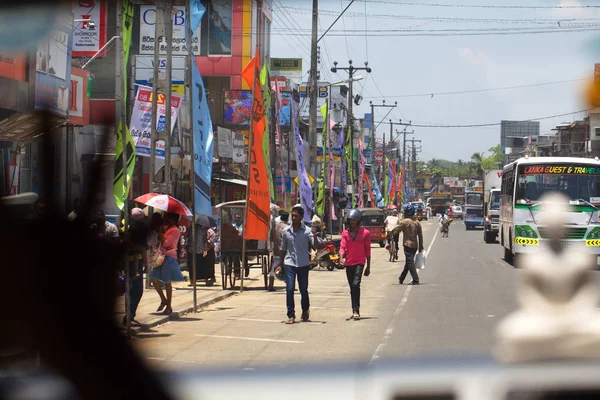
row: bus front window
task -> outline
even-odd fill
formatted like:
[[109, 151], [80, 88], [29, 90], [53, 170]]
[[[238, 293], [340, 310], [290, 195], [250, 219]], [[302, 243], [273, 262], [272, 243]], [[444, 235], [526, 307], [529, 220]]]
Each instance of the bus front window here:
[[545, 194], [551, 192], [559, 192], [564, 194], [571, 200], [582, 200], [592, 203], [600, 203], [600, 171], [593, 166], [579, 165], [571, 165], [567, 166], [559, 165], [522, 165], [519, 167], [516, 193], [516, 202], [522, 204], [529, 204], [537, 202]]

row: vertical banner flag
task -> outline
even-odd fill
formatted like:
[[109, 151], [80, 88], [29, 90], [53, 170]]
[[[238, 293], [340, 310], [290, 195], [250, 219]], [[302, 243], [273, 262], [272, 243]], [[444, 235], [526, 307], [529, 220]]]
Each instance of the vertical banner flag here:
[[346, 167], [345, 154], [345, 149], [344, 145], [345, 137], [343, 129], [341, 129], [339, 135], [338, 141], [341, 151], [341, 180], [342, 192], [346, 194], [347, 194], [346, 184], [347, 180], [346, 170], [345, 165]]
[[404, 171], [402, 168], [397, 176], [397, 183], [396, 190], [398, 194], [398, 205], [402, 205], [404, 202], [402, 189], [403, 187], [403, 175]]
[[384, 184], [382, 190], [383, 191], [384, 203], [385, 206], [389, 205], [389, 175], [387, 170], [388, 168], [388, 158], [384, 156]]
[[[284, 177], [284, 170], [281, 156], [283, 149], [283, 139], [281, 135], [279, 115], [281, 106], [281, 90], [279, 85], [275, 83], [274, 88], [276, 94], [275, 105], [275, 119], [276, 139], [275, 143], [276, 155], [276, 161], [277, 163], [276, 168], [277, 176]], [[282, 197], [285, 198], [285, 187], [286, 186], [282, 185]]]
[[271, 105], [272, 101], [271, 97], [270, 78], [269, 71], [265, 63], [260, 73], [260, 82], [262, 86], [263, 101], [265, 113], [265, 125], [262, 145], [263, 151], [263, 156], [265, 161], [269, 184], [271, 198], [274, 202], [275, 198], [274, 181], [273, 182], [272, 169], [270, 163], [271, 160], [269, 148], [270, 136], [270, 129]]
[[[133, 140], [127, 125], [124, 126], [125, 130], [127, 165], [123, 166], [123, 121], [120, 117], [117, 123], [117, 130], [114, 178], [113, 183], [113, 193], [117, 207], [122, 210], [131, 188], [133, 174], [134, 172], [136, 154]], [[126, 102], [128, 89], [127, 78], [127, 68], [132, 35], [134, 8], [133, 0], [123, 0], [122, 5], [122, 40], [123, 56], [121, 70], [122, 81], [121, 85], [122, 87], [121, 102]], [[126, 174], [127, 181], [127, 185], [124, 185], [124, 174]]]
[[389, 205], [394, 204], [396, 195], [396, 183], [395, 168], [395, 164], [393, 160], [389, 160], [389, 168], [388, 172], [390, 185], [389, 194]]
[[267, 240], [270, 223], [270, 199], [269, 184], [263, 147], [263, 139], [265, 128], [265, 113], [260, 80], [260, 61], [258, 48], [254, 56], [242, 71], [242, 77], [253, 90], [251, 136], [250, 141], [251, 145], [250, 152], [248, 185], [247, 214], [244, 231], [244, 239]]
[[371, 203], [371, 207], [375, 207], [376, 205], [375, 196], [370, 182], [366, 173], [367, 172], [363, 172], [362, 178], [366, 183], [368, 188], [368, 192], [370, 197]]
[[373, 193], [375, 197], [375, 199], [377, 203], [377, 207], [382, 207], [384, 206], [383, 199], [380, 188], [378, 179], [377, 178], [374, 170], [372, 170], [373, 186]]
[[359, 198], [358, 199], [358, 204], [359, 208], [363, 208], [364, 206], [363, 185], [363, 181], [362, 177], [364, 176], [365, 166], [365, 158], [363, 152], [363, 141], [362, 137], [359, 137], [359, 168], [358, 175], [361, 179], [358, 179], [358, 190], [357, 188]]
[[[212, 123], [209, 108], [207, 102], [204, 84], [201, 76], [196, 64], [191, 60], [192, 83], [191, 98], [189, 103], [193, 113], [193, 119], [192, 123], [194, 148], [194, 175], [193, 179], [194, 183], [195, 196], [194, 213], [212, 216], [211, 193], [211, 189], [214, 145], [214, 136]], [[206, 10], [199, 0], [191, 0], [190, 5], [190, 28], [192, 32], [196, 31], [201, 20]], [[193, 42], [193, 36], [189, 38], [189, 42]], [[185, 31], [188, 35], [189, 29]]]
[[318, 184], [317, 203], [317, 215], [323, 216], [325, 213], [325, 181], [326, 159], [326, 141], [327, 137], [328, 115], [328, 102], [326, 102], [321, 106], [320, 110], [323, 117], [324, 123], [322, 130], [322, 154], [323, 154], [321, 166], [320, 176], [320, 180]]
[[333, 220], [337, 220], [335, 212], [334, 199], [333, 192], [334, 194], [335, 178], [335, 166], [333, 156], [333, 138], [334, 132], [330, 130], [332, 127], [330, 122], [330, 128], [328, 140], [329, 152], [329, 164], [330, 186], [330, 218]]
[[301, 203], [305, 212], [304, 217], [304, 221], [308, 223], [311, 219], [312, 201], [312, 190], [305, 164], [305, 157], [303, 143], [299, 128], [299, 112], [295, 101], [292, 101], [292, 112], [294, 124], [294, 130], [296, 141], [297, 168], [300, 190], [300, 197]]
[[[353, 158], [352, 124], [350, 124], [345, 140], [345, 151], [346, 171], [347, 169], [346, 175], [349, 185], [354, 185], [353, 161], [352, 163]], [[354, 208], [356, 205], [356, 198], [353, 193], [352, 197], [352, 201], [348, 201], [348, 208]], [[355, 192], [355, 190], [352, 191]]]

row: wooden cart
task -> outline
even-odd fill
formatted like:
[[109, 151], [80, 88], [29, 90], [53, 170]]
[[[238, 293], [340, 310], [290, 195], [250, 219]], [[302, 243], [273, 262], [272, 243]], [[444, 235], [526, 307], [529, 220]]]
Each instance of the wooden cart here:
[[242, 236], [243, 228], [243, 221], [241, 228], [237, 226], [236, 215], [243, 219], [246, 200], [241, 200], [218, 204], [215, 208], [219, 211], [219, 220], [220, 226], [219, 231], [220, 237], [221, 271], [222, 285], [223, 289], [234, 288], [238, 278], [238, 274], [245, 273], [246, 269], [253, 268], [261, 268], [264, 280], [265, 289], [268, 289], [268, 277], [270, 270], [270, 244], [269, 240], [263, 241], [249, 240], [246, 245], [246, 260], [241, 261], [243, 240]]

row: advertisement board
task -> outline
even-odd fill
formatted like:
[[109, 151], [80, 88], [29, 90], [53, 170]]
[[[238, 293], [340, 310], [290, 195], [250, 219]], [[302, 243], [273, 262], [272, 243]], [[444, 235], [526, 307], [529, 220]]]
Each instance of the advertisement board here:
[[208, 51], [209, 55], [231, 55], [232, 41], [232, 21], [233, 17], [232, 6], [232, 0], [212, 0], [212, 1], [209, 7], [210, 17], [208, 22], [209, 24], [209, 34]]
[[76, 124], [85, 126], [89, 124], [89, 98], [87, 97], [88, 83], [88, 79], [90, 75], [90, 72], [76, 67], [72, 67], [71, 70], [70, 105], [69, 110], [69, 122], [72, 124]]
[[[158, 71], [159, 79], [166, 79], [167, 57], [159, 57], [158, 65], [155, 66], [154, 56], [138, 55], [135, 58], [135, 80], [138, 81], [151, 83], [153, 78], [155, 67]], [[171, 68], [172, 74], [172, 83], [183, 84], [185, 81], [185, 75], [187, 60], [187, 56], [174, 56], [172, 59], [172, 64]]]
[[[139, 54], [144, 55], [154, 55], [155, 39], [156, 6], [145, 5], [141, 5], [139, 12]], [[188, 54], [185, 36], [186, 23], [185, 6], [173, 6], [173, 23], [172, 46], [172, 55], [184, 56]], [[200, 56], [200, 25], [193, 36], [193, 53]], [[163, 40], [159, 49], [160, 54], [166, 55], [166, 44]]]
[[60, 14], [54, 27], [46, 38], [38, 43], [36, 51], [36, 74], [35, 97], [35, 108], [48, 110], [62, 117], [67, 117], [69, 106], [71, 62], [70, 51], [72, 47], [72, 14]]
[[224, 90], [224, 116], [223, 114], [224, 125], [233, 129], [249, 129], [251, 118], [252, 92], [249, 90]]
[[296, 83], [302, 80], [302, 58], [270, 58], [270, 72], [271, 76], [284, 77], [289, 79]]
[[[107, 14], [107, 0], [73, 0], [72, 5], [72, 11], [75, 20], [90, 20], [88, 21], [78, 21], [74, 22], [73, 31], [72, 57], [92, 57], [106, 44], [107, 38], [106, 28]], [[103, 53], [98, 56], [103, 56]]]
[[26, 80], [26, 58], [24, 54], [14, 54], [0, 53], [0, 77], [3, 77], [15, 80], [24, 81]]
[[233, 157], [233, 152], [232, 131], [230, 130], [219, 126], [217, 127], [218, 149], [218, 156], [220, 157], [232, 159]]
[[[152, 107], [152, 90], [147, 88], [140, 88], [137, 93], [129, 127], [136, 149], [137, 156], [150, 157], [152, 143], [151, 139]], [[157, 97], [158, 110], [157, 127], [157, 131], [164, 131], [166, 122], [166, 97], [163, 93], [159, 93]], [[176, 94], [171, 94], [171, 125], [169, 133], [172, 134], [174, 128], [176, 123], [182, 97]], [[160, 159], [165, 159], [165, 145], [164, 141], [157, 141], [156, 146], [156, 157]]]

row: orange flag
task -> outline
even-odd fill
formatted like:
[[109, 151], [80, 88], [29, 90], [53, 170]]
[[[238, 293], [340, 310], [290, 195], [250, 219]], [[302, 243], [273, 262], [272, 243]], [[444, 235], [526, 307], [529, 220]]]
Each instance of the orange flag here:
[[249, 86], [253, 88], [253, 92], [251, 137], [250, 160], [248, 181], [247, 218], [244, 224], [244, 239], [267, 240], [270, 221], [270, 192], [269, 181], [264, 158], [262, 145], [265, 126], [265, 113], [260, 80], [260, 61], [257, 48], [255, 55], [246, 66], [242, 72], [242, 76]]
[[376, 204], [374, 195], [372, 191], [370, 180], [369, 180], [367, 175], [366, 172], [363, 172], [363, 178], [364, 182], [366, 182], [368, 187], [368, 191], [370, 196], [372, 207], [376, 207]]

